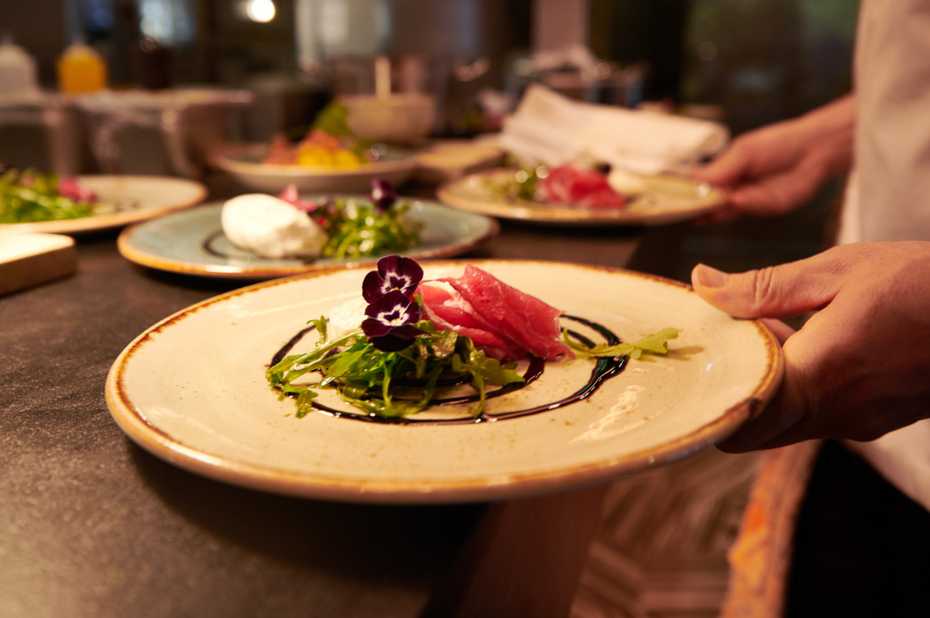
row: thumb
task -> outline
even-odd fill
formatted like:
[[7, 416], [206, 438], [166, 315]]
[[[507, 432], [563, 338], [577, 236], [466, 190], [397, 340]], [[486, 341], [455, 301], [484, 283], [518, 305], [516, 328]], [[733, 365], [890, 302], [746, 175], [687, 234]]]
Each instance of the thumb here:
[[736, 317], [749, 318], [781, 317], [794, 315], [821, 308], [832, 300], [840, 288], [845, 268], [843, 264], [832, 250], [807, 259], [782, 265], [734, 274], [727, 274], [702, 264], [697, 265], [692, 272], [692, 281], [695, 291], [709, 303]]

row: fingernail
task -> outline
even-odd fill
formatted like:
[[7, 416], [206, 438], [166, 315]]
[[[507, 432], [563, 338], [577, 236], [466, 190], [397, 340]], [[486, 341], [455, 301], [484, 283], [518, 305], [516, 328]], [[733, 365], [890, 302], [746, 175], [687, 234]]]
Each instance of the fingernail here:
[[722, 287], [725, 283], [727, 278], [727, 274], [718, 270], [703, 264], [699, 264], [695, 270], [695, 274], [697, 281], [701, 286], [711, 288], [717, 288]]

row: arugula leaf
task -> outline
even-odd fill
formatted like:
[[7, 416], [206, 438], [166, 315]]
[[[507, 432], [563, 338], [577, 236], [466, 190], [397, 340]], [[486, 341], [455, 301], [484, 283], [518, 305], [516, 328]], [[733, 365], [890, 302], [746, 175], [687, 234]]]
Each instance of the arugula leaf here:
[[640, 358], [643, 354], [664, 355], [668, 353], [668, 342], [678, 337], [680, 333], [680, 329], [670, 328], [665, 328], [650, 334], [633, 343], [625, 342], [614, 345], [601, 344], [590, 348], [578, 342], [569, 336], [567, 331], [563, 329], [563, 340], [579, 357], [611, 357], [628, 356], [634, 359]]
[[74, 200], [61, 194], [58, 189], [59, 181], [55, 174], [43, 174], [30, 170], [21, 171], [16, 169], [10, 169], [0, 174], [0, 223], [16, 223], [71, 219], [86, 217], [104, 209], [104, 205], [83, 201]]
[[323, 226], [327, 231], [328, 239], [322, 251], [322, 256], [342, 259], [367, 257], [391, 253], [402, 253], [419, 243], [422, 226], [407, 216], [411, 204], [401, 199], [390, 208], [381, 212], [368, 200], [353, 198], [337, 198], [332, 207], [317, 215], [323, 218]]
[[312, 319], [307, 322], [308, 325], [312, 325], [318, 334], [319, 332], [321, 342], [325, 342], [328, 334], [327, 330], [329, 319], [325, 316], [320, 315], [320, 318], [314, 320]]

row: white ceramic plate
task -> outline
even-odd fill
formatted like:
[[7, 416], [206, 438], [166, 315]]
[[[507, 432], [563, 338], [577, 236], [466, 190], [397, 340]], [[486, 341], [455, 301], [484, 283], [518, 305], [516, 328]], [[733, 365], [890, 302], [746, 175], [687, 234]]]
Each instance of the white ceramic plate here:
[[0, 224], [0, 232], [11, 231], [58, 233], [66, 234], [97, 231], [118, 227], [151, 219], [168, 213], [195, 205], [206, 197], [206, 189], [201, 183], [173, 177], [143, 176], [89, 175], [79, 177], [80, 184], [96, 193], [101, 201], [118, 206], [116, 212], [81, 218], [30, 223]]
[[513, 170], [498, 169], [473, 174], [444, 185], [438, 192], [439, 199], [446, 204], [472, 212], [501, 218], [546, 225], [619, 225], [663, 225], [691, 219], [706, 214], [725, 203], [724, 194], [708, 185], [696, 182], [681, 176], [659, 175], [642, 177], [647, 187], [644, 194], [634, 197], [625, 208], [592, 208], [563, 205], [552, 205], [523, 200], [509, 201], [502, 199], [489, 189], [487, 181], [513, 174]]
[[211, 157], [212, 165], [230, 175], [243, 185], [256, 190], [278, 193], [292, 183], [302, 192], [328, 192], [363, 193], [370, 190], [371, 180], [379, 178], [398, 186], [413, 173], [417, 164], [414, 153], [393, 149], [389, 151], [387, 160], [365, 164], [355, 169], [341, 170], [318, 170], [297, 165], [287, 165], [267, 164], [262, 162], [267, 145], [253, 145], [231, 146]]
[[[726, 436], [772, 395], [782, 375], [781, 348], [759, 322], [734, 320], [710, 306], [682, 284], [625, 271], [550, 262], [516, 261], [473, 261], [508, 283], [574, 314], [599, 322], [627, 340], [673, 325], [683, 331], [670, 358], [634, 361], [619, 375], [606, 381], [588, 400], [540, 414], [481, 424], [382, 424], [333, 417], [318, 411], [296, 419], [292, 400], [278, 400], [266, 384], [264, 370], [274, 353], [312, 318], [327, 313], [335, 328], [357, 324], [361, 310], [360, 287], [366, 268], [268, 282], [221, 295], [176, 313], [140, 335], [117, 357], [106, 382], [106, 399], [114, 419], [133, 440], [159, 457], [197, 473], [244, 486], [308, 497], [367, 502], [446, 502], [495, 499], [549, 491], [605, 479], [681, 458]], [[520, 409], [560, 399], [580, 387], [592, 373], [592, 360], [549, 363], [542, 377], [525, 388], [493, 400], [490, 414]], [[426, 277], [460, 274], [465, 262], [427, 262]], [[336, 407], [345, 405], [327, 393], [321, 400]], [[431, 414], [454, 415], [463, 412], [450, 407]], [[313, 340], [302, 341], [295, 350], [311, 348]]]

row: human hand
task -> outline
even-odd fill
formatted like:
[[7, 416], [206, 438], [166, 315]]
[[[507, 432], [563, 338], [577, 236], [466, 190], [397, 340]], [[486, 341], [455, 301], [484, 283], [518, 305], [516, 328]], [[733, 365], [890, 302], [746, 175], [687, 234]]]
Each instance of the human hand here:
[[784, 339], [785, 374], [783, 383], [773, 402], [718, 446], [724, 451], [737, 452], [776, 447], [814, 438], [871, 440], [930, 415], [930, 242], [898, 242], [848, 245], [834, 248], [805, 260], [749, 272], [728, 275], [699, 264], [691, 274], [695, 291], [710, 303], [738, 318], [777, 318], [817, 310], [801, 329], [794, 333], [781, 323], [776, 334]]
[[811, 199], [821, 185], [848, 167], [852, 156], [854, 117], [854, 105], [851, 96], [796, 119], [782, 122], [747, 133], [735, 140], [727, 150], [711, 163], [694, 171], [694, 178], [722, 188], [728, 192], [728, 204], [722, 209], [712, 214], [708, 219], [719, 221], [731, 219], [740, 214], [771, 215], [783, 214], [800, 206]]

